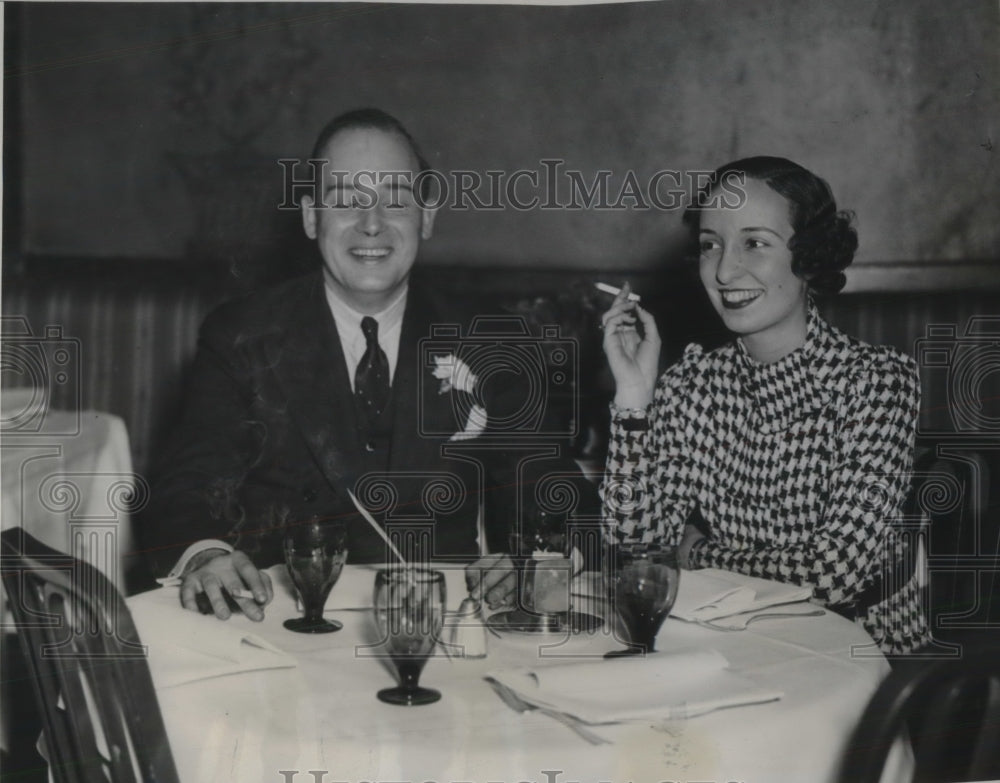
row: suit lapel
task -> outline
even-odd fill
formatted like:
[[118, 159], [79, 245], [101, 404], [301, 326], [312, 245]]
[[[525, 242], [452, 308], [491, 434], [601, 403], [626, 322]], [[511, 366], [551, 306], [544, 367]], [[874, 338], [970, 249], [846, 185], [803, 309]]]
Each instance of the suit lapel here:
[[430, 336], [432, 325], [439, 322], [435, 309], [417, 287], [411, 285], [402, 327], [396, 370], [392, 386], [393, 414], [393, 429], [389, 459], [390, 470], [405, 468], [412, 470], [416, 466], [430, 466], [440, 461], [439, 449], [441, 438], [432, 434], [440, 431], [442, 414], [450, 413], [450, 401], [438, 394], [439, 382], [425, 364], [421, 342]]
[[321, 275], [316, 275], [304, 301], [292, 307], [287, 320], [288, 325], [283, 343], [277, 346], [271, 359], [278, 382], [289, 402], [289, 415], [301, 432], [321, 471], [330, 483], [340, 492], [341, 486], [353, 484], [354, 478], [349, 455], [357, 453], [359, 447], [355, 418], [355, 412], [349, 377], [335, 323], [326, 300]]
[[[399, 507], [399, 518], [429, 513], [434, 517], [433, 554], [470, 554], [476, 551], [477, 521], [482, 477], [479, 471], [461, 458], [442, 456], [442, 448], [452, 435], [461, 429], [454, 393], [440, 393], [441, 381], [433, 376], [428, 349], [436, 343], [437, 353], [448, 352], [457, 353], [459, 340], [455, 337], [432, 339], [432, 326], [456, 323], [458, 318], [443, 316], [418, 286], [411, 284], [401, 335], [398, 359], [393, 385], [393, 404], [394, 422], [389, 459], [389, 472], [396, 475], [401, 497], [405, 504]], [[425, 494], [429, 475], [442, 471], [456, 474], [464, 487], [461, 507], [442, 514], [435, 510], [434, 502]]]
[[[274, 345], [270, 360], [277, 380], [289, 404], [289, 416], [302, 434], [323, 474], [340, 495], [343, 487], [353, 486], [362, 468], [354, 456], [361, 452], [352, 389], [336, 326], [326, 299], [321, 275], [316, 275], [303, 301], [289, 309], [284, 339]], [[432, 325], [444, 322], [428, 298], [411, 283], [403, 322], [391, 397], [392, 425], [388, 470], [435, 469], [441, 462], [440, 446], [450, 434], [460, 429], [450, 394], [439, 394], [440, 382], [426, 364], [420, 342], [430, 337]]]

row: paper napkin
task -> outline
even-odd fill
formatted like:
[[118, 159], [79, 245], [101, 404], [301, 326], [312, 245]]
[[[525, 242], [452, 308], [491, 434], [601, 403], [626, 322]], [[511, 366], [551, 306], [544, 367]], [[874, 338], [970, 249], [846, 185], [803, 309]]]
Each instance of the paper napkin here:
[[486, 679], [498, 683], [528, 704], [564, 715], [586, 724], [593, 725], [644, 719], [661, 720], [688, 718], [726, 707], [772, 701], [781, 698], [782, 692], [762, 688], [743, 677], [728, 670], [725, 657], [716, 651], [691, 649], [667, 653], [653, 653], [647, 656], [531, 668], [516, 668], [492, 671]]
[[158, 689], [231, 674], [262, 669], [293, 667], [297, 665], [295, 659], [254, 632], [251, 621], [240, 615], [235, 615], [225, 622], [212, 615], [202, 615], [184, 608], [180, 605], [177, 588], [166, 587], [131, 597], [126, 601], [142, 643], [147, 646], [151, 672]]
[[723, 570], [709, 568], [683, 572], [680, 582], [678, 596], [671, 613], [672, 617], [695, 622], [713, 621], [725, 617], [757, 611], [779, 605], [805, 601], [812, 597], [812, 589], [733, 573]]

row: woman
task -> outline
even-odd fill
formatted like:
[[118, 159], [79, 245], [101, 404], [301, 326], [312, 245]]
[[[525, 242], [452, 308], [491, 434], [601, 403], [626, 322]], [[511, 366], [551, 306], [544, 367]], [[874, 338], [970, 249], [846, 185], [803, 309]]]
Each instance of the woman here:
[[[910, 652], [929, 641], [910, 558], [892, 529], [908, 490], [919, 398], [918, 376], [913, 360], [889, 348], [861, 344], [822, 321], [811, 295], [839, 292], [858, 242], [848, 214], [838, 212], [828, 183], [788, 159], [756, 156], [720, 167], [683, 219], [698, 244], [700, 275], [709, 299], [737, 340], [709, 354], [690, 344], [680, 361], [656, 380], [660, 342], [653, 317], [628, 299], [627, 285], [603, 317], [604, 346], [616, 383], [607, 471], [602, 490], [606, 514], [620, 540], [666, 540], [679, 544], [679, 557], [687, 568], [713, 567], [812, 587], [817, 601], [860, 621], [886, 654]], [[696, 512], [704, 522], [705, 534], [688, 521]]]

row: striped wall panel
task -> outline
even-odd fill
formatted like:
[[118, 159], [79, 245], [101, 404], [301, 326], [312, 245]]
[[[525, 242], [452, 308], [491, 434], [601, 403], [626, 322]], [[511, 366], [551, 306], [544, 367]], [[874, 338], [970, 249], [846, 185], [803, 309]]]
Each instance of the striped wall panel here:
[[[44, 335], [47, 327], [59, 327], [64, 337], [77, 341], [79, 348], [78, 398], [75, 385], [51, 386], [50, 405], [70, 409], [78, 404], [84, 409], [106, 410], [123, 418], [129, 430], [136, 472], [143, 473], [149, 469], [152, 452], [176, 406], [185, 370], [195, 350], [198, 328], [206, 313], [221, 298], [218, 292], [181, 284], [167, 289], [163, 285], [105, 289], [95, 286], [49, 284], [44, 287], [4, 283], [3, 317], [21, 316], [27, 319], [34, 335]], [[5, 372], [2, 382], [13, 385], [30, 382], [28, 378]]]
[[1000, 433], [1000, 296], [990, 292], [947, 292], [943, 293], [869, 294], [841, 295], [822, 304], [821, 308], [829, 320], [844, 331], [872, 343], [891, 345], [915, 357], [920, 365], [922, 396], [920, 430], [925, 435], [972, 431]]
[[[133, 272], [120, 276], [75, 274], [65, 280], [56, 277], [3, 280], [3, 316], [24, 316], [37, 336], [48, 326], [61, 327], [64, 336], [80, 341], [79, 395], [83, 409], [107, 410], [122, 417], [129, 428], [136, 471], [147, 472], [157, 444], [173, 418], [185, 372], [194, 353], [199, 325], [211, 307], [226, 297], [222, 285], [181, 275], [150, 281]], [[922, 294], [909, 292], [904, 294], [845, 294], [820, 304], [827, 319], [848, 333], [874, 343], [889, 344], [920, 358], [922, 387], [921, 431], [926, 434], [982, 429], [1000, 432], [1000, 350], [988, 333], [994, 323], [1000, 326], [1000, 294], [988, 292], [953, 292]], [[476, 276], [435, 274], [435, 281], [454, 288], [456, 297], [474, 297], [509, 287], [510, 271], [479, 271]], [[59, 387], [53, 390], [51, 404], [64, 408], [76, 404], [72, 389]], [[548, 281], [556, 292], [582, 277], [577, 275]], [[25, 383], [25, 379], [4, 371], [4, 384]], [[931, 326], [945, 336], [928, 341]], [[967, 334], [971, 323], [980, 332]]]

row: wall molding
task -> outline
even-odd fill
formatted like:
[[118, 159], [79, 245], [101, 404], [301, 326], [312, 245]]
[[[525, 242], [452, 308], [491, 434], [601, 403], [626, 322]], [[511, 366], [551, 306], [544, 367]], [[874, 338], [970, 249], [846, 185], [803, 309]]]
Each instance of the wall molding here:
[[846, 272], [848, 281], [844, 291], [848, 293], [857, 292], [902, 291], [923, 292], [968, 290], [980, 290], [1000, 291], [1000, 259], [992, 261], [983, 260], [965, 261], [958, 260], [867, 262], [854, 264]]
[[[860, 262], [848, 267], [845, 293], [910, 292], [1000, 291], [1000, 259], [993, 261], [982, 260], [900, 261]], [[63, 280], [66, 275], [97, 275], [108, 282], [134, 280], [137, 276], [147, 280], [172, 279], [178, 275], [225, 285], [230, 269], [228, 263], [186, 258], [111, 258], [32, 255], [25, 258], [6, 257], [2, 266], [4, 281], [15, 285], [19, 277], [50, 277]], [[669, 280], [687, 276], [693, 284], [698, 276], [666, 264], [661, 268], [616, 268], [611, 266], [599, 268], [561, 268], [532, 265], [516, 266], [507, 259], [483, 259], [461, 262], [437, 258], [428, 258], [418, 261], [419, 272], [426, 275], [446, 274], [453, 278], [474, 280], [492, 272], [511, 272], [497, 278], [498, 292], [523, 290], [527, 280], [554, 286], [573, 280], [600, 279], [619, 284], [626, 279], [654, 287], [670, 287]], [[302, 259], [296, 268], [298, 274], [308, 271], [317, 259]]]

